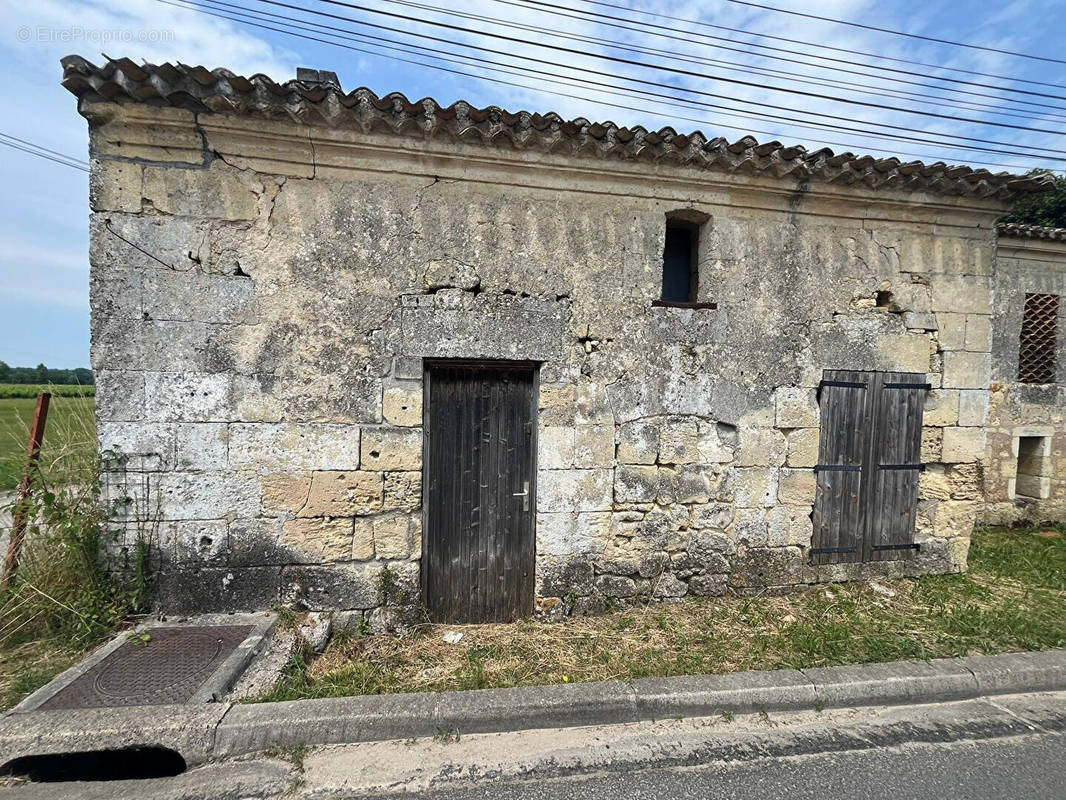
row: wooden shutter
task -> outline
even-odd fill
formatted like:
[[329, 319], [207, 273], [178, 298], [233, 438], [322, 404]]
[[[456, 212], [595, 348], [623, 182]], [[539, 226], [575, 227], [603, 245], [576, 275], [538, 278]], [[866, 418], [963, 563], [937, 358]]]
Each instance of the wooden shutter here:
[[906, 373], [877, 373], [873, 379], [876, 386], [874, 393], [875, 403], [871, 447], [872, 454], [867, 509], [867, 531], [865, 560], [893, 560], [903, 557], [912, 550], [917, 506], [920, 471], [924, 468], [920, 461], [922, 418], [925, 394], [929, 387], [924, 374]]
[[913, 552], [913, 535], [917, 507], [922, 418], [925, 392], [929, 387], [923, 373], [896, 373], [826, 370], [820, 389], [821, 421], [818, 464], [815, 468], [817, 488], [811, 556], [814, 564], [899, 559]]
[[870, 425], [869, 374], [855, 371], [826, 370], [820, 389], [821, 424], [819, 437], [819, 463], [816, 467], [817, 497], [813, 518], [814, 528], [812, 559], [815, 564], [858, 561], [863, 557], [863, 466], [868, 448], [867, 431]]

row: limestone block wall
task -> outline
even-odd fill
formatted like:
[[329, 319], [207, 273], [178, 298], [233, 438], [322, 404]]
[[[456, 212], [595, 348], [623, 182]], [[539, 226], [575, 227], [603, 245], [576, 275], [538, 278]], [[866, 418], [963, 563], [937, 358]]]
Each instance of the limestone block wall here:
[[[1056, 383], [1037, 385], [1018, 383], [1019, 344], [1026, 293], [1066, 295], [1066, 241], [1001, 235], [998, 245], [994, 289], [995, 305], [992, 385], [989, 393], [990, 407], [988, 442], [984, 474], [984, 490], [987, 502], [981, 521], [990, 524], [1010, 524], [1026, 521], [1066, 521], [1066, 332], [1066, 301], [1059, 305]], [[1024, 437], [1040, 439], [1036, 455], [1018, 451]], [[1040, 479], [1019, 486], [1019, 469]]]
[[[422, 367], [424, 358], [521, 359], [541, 363], [536, 533], [537, 609], [545, 616], [586, 612], [645, 599], [773, 590], [861, 576], [961, 571], [978, 507], [990, 368], [993, 219], [1003, 210], [996, 203], [711, 173], [690, 168], [563, 157], [164, 109], [103, 103], [86, 105], [92, 144], [92, 336], [101, 449], [116, 453], [108, 476], [115, 547], [122, 549], [151, 529], [161, 605], [166, 610], [261, 608], [283, 603], [353, 611], [381, 628], [418, 611], [422, 521]], [[926, 400], [917, 556], [908, 560], [814, 567], [809, 564], [819, 424], [816, 390], [824, 368], [926, 372], [933, 389]], [[658, 307], [666, 214], [687, 209], [709, 216], [700, 233], [699, 297], [719, 303], [716, 311]]]

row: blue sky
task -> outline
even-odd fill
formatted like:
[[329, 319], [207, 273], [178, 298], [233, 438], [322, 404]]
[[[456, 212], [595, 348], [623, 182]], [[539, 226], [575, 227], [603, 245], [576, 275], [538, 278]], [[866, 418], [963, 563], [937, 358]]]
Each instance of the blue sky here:
[[[650, 0], [609, 0], [615, 4], [758, 33], [1064, 87], [1052, 88], [838, 53], [608, 8], [585, 0], [549, 0], [578, 18], [552, 15], [524, 0], [410, 0], [407, 6], [386, 0], [352, 0], [355, 4], [572, 48], [580, 54], [550, 53], [529, 44], [496, 41], [503, 55], [481, 55], [598, 81], [616, 81], [619, 74], [668, 84], [680, 98], [685, 88], [711, 93], [696, 98], [717, 105], [746, 100], [836, 115], [848, 126], [858, 121], [903, 126], [902, 134], [923, 137], [934, 131], [1034, 148], [1066, 149], [1066, 137], [994, 126], [993, 122], [1066, 131], [1066, 100], [1003, 91], [1007, 86], [1066, 97], [1066, 66], [846, 27], [720, 0], [663, 3]], [[981, 153], [919, 143], [886, 141], [852, 133], [813, 130], [778, 120], [739, 118], [694, 105], [663, 105], [631, 92], [610, 94], [539, 77], [516, 77], [456, 64], [436, 64], [472, 73], [466, 76], [388, 59], [381, 45], [346, 40], [357, 52], [213, 17], [158, 0], [36, 0], [17, 4], [6, 0], [0, 34], [0, 131], [85, 160], [87, 156], [86, 122], [77, 114], [75, 99], [60, 87], [59, 57], [74, 52], [100, 64], [103, 53], [159, 63], [168, 60], [226, 68], [245, 75], [262, 71], [278, 81], [294, 77], [297, 65], [336, 70], [345, 89], [367, 86], [377, 92], [401, 91], [413, 99], [430, 96], [445, 104], [458, 100], [635, 124], [737, 138], [747, 130], [759, 138], [820, 147], [963, 163], [992, 162], [1017, 172], [1035, 166], [1059, 169], [1066, 163], [1043, 158]], [[88, 365], [87, 174], [7, 148], [0, 148], [0, 283], [0, 358], [11, 364], [72, 367]], [[980, 0], [905, 0], [889, 3], [866, 0], [765, 0], [765, 4], [938, 38], [1057, 58], [1066, 58], [1062, 29], [1066, 0], [1020, 0], [995, 4]], [[449, 46], [406, 37], [411, 44], [455, 47], [456, 42], [485, 44], [479, 37], [309, 0], [285, 0], [294, 5], [398, 28], [399, 35], [250, 0], [227, 0], [250, 10], [303, 18], [303, 25], [331, 25], [402, 39], [413, 32], [448, 38]], [[879, 92], [904, 90], [943, 97], [920, 107], [951, 118], [939, 119], [776, 92], [785, 86], [897, 106], [909, 101], [833, 84], [831, 80], [869, 83]], [[752, 43], [797, 50], [783, 57], [810, 60], [811, 55], [827, 55], [855, 62], [835, 65], [859, 75], [772, 60]], [[685, 76], [657, 69], [602, 61], [603, 54], [674, 66], [701, 74]], [[574, 12], [581, 9], [660, 26], [607, 27]], [[727, 70], [724, 65], [792, 71], [808, 82], [800, 86], [777, 77]], [[504, 26], [484, 18], [546, 28], [569, 39]], [[414, 7], [411, 3], [483, 17], [465, 19]], [[983, 86], [933, 84], [938, 76], [975, 81]], [[914, 71], [914, 75], [878, 72], [868, 63]], [[588, 38], [608, 39], [645, 52], [624, 51]], [[552, 67], [516, 60], [521, 55], [548, 60]], [[768, 84], [768, 88], [737, 85], [726, 77]], [[885, 82], [888, 74], [920, 85]], [[711, 42], [698, 34], [736, 40]], [[714, 49], [712, 43], [748, 52]]]

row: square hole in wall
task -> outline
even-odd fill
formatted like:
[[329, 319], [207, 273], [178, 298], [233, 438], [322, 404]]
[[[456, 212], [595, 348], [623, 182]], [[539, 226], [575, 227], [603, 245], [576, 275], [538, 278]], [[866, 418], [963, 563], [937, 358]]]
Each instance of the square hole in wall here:
[[1019, 436], [1017, 451], [1018, 455], [1015, 491], [1016, 496], [1034, 499], [1047, 499], [1050, 494], [1051, 462], [1051, 438], [1047, 436]]

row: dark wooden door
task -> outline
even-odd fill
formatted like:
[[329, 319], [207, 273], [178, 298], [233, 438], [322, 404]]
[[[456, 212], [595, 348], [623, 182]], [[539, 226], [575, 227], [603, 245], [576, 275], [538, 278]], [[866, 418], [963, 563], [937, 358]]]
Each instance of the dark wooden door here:
[[509, 621], [532, 614], [534, 598], [535, 524], [536, 376], [533, 364], [438, 362], [427, 364], [425, 391], [426, 444], [423, 471], [425, 510], [422, 571], [425, 603], [432, 619], [451, 622]]
[[821, 421], [818, 464], [815, 468], [817, 488], [811, 556], [814, 564], [897, 559], [912, 553], [918, 494], [922, 420], [925, 392], [929, 387], [923, 373], [878, 372], [826, 370], [820, 388]]

